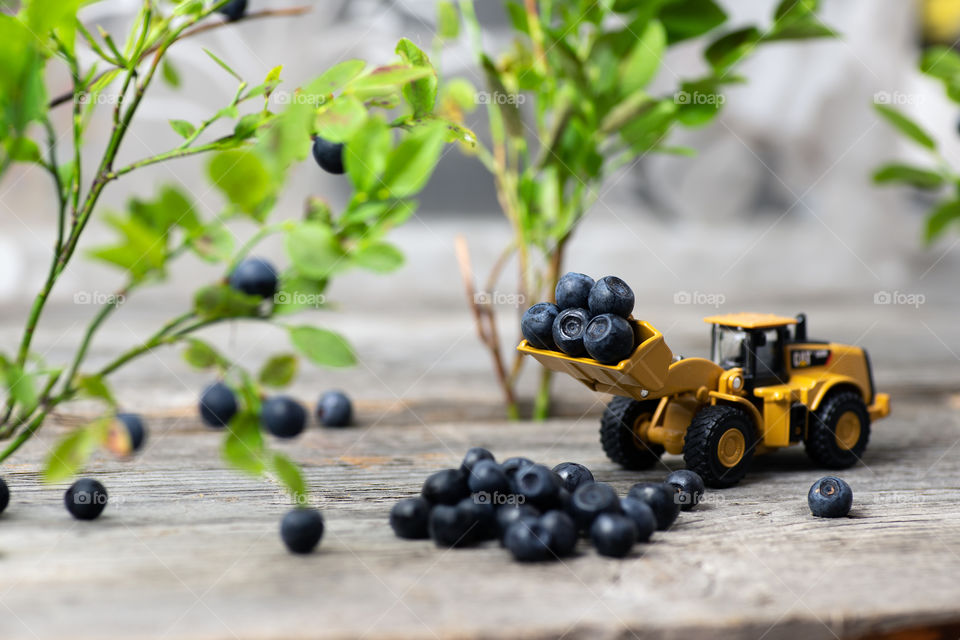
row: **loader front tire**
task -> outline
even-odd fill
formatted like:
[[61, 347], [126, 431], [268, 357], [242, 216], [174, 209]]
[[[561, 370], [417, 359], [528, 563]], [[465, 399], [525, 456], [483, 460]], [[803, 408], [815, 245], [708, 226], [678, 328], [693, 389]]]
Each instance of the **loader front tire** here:
[[821, 467], [829, 469], [844, 469], [855, 465], [862, 457], [866, 449], [870, 434], [870, 417], [866, 406], [858, 393], [851, 391], [839, 391], [831, 394], [826, 398], [817, 410], [810, 414], [807, 436], [804, 441], [806, 451], [811, 460]]
[[755, 431], [752, 419], [744, 410], [728, 405], [705, 406], [696, 413], [685, 435], [683, 454], [687, 468], [697, 473], [708, 487], [725, 488], [736, 484], [747, 474], [755, 447]]
[[603, 449], [610, 460], [630, 470], [646, 470], [654, 466], [664, 451], [661, 445], [645, 442], [638, 435], [639, 426], [646, 420], [651, 419], [658, 405], [658, 400], [638, 401], [623, 397], [615, 397], [609, 403], [602, 418], [600, 432]]

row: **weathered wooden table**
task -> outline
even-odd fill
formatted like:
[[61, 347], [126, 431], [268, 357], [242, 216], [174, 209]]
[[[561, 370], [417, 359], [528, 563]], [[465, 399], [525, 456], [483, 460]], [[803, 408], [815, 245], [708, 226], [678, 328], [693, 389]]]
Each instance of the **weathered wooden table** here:
[[440, 550], [430, 542], [395, 539], [385, 519], [397, 498], [415, 495], [428, 472], [456, 464], [469, 445], [487, 446], [499, 456], [525, 455], [550, 464], [572, 459], [589, 465], [598, 477], [624, 492], [635, 481], [658, 479], [683, 461], [669, 455], [660, 470], [628, 473], [605, 460], [596, 438], [596, 404], [580, 419], [558, 419], [545, 424], [443, 421], [412, 424], [376, 407], [361, 408], [366, 424], [347, 430], [315, 429], [285, 448], [305, 465], [313, 500], [324, 512], [328, 528], [319, 552], [305, 558], [288, 555], [278, 537], [278, 521], [289, 505], [279, 487], [226, 470], [218, 459], [219, 435], [204, 430], [190, 415], [154, 418], [151, 442], [143, 456], [131, 464], [99, 457], [88, 471], [108, 485], [111, 503], [101, 520], [87, 523], [72, 521], [62, 506], [62, 487], [43, 486], [37, 477], [44, 453], [59, 428], [54, 424], [4, 472], [15, 496], [0, 522], [0, 638], [199, 638], [414, 637], [719, 638], [840, 638], [960, 618], [960, 505], [958, 501], [960, 421], [951, 400], [940, 397], [894, 397], [894, 416], [877, 424], [865, 465], [843, 473], [857, 494], [851, 517], [834, 521], [811, 518], [806, 510], [806, 489], [822, 472], [811, 467], [799, 448], [761, 460], [742, 486], [709, 493], [705, 504], [623, 561], [600, 558], [584, 542], [577, 557], [552, 564], [529, 566], [515, 563], [495, 544], [467, 550]]

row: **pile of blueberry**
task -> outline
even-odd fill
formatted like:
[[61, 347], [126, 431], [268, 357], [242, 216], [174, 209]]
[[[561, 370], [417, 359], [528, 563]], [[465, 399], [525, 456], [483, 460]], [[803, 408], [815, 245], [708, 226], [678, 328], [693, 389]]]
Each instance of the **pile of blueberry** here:
[[633, 328], [628, 321], [635, 305], [634, 293], [622, 279], [609, 275], [596, 281], [584, 274], [571, 272], [559, 279], [555, 292], [556, 304], [547, 302], [537, 303], [527, 310], [521, 320], [522, 333], [530, 345], [538, 349], [557, 350], [574, 357], [588, 356], [603, 364], [615, 364], [629, 357], [637, 345]]
[[465, 547], [496, 539], [519, 561], [540, 561], [557, 559], [573, 554], [580, 536], [588, 537], [599, 554], [611, 557], [625, 557], [637, 542], [648, 542], [655, 530], [666, 530], [673, 524], [681, 510], [690, 510], [698, 504], [704, 492], [703, 482], [697, 474], [685, 469], [671, 473], [664, 483], [637, 483], [622, 499], [609, 484], [596, 482], [590, 469], [578, 463], [564, 462], [551, 469], [522, 457], [510, 458], [499, 464], [486, 448], [471, 448], [459, 468], [438, 471], [427, 478], [418, 497], [401, 500], [390, 511], [390, 525], [398, 537], [410, 539], [431, 539], [441, 547]]

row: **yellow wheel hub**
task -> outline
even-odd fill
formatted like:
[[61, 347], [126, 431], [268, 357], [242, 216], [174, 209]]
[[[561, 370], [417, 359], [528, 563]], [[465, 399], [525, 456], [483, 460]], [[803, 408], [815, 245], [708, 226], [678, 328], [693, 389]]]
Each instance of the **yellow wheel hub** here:
[[746, 449], [746, 441], [743, 433], [739, 429], [731, 428], [722, 435], [718, 443], [717, 450], [717, 455], [718, 459], [722, 465], [728, 468], [733, 468], [741, 462], [744, 456]]
[[852, 411], [848, 411], [841, 415], [836, 424], [835, 433], [836, 442], [839, 448], [843, 450], [850, 450], [855, 447], [859, 440], [861, 435], [861, 424], [860, 419], [856, 412]]

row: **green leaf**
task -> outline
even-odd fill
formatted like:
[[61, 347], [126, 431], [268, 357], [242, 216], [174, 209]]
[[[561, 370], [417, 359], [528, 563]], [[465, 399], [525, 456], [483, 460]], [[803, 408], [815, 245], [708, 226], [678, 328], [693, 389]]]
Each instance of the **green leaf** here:
[[443, 126], [437, 124], [417, 130], [407, 136], [391, 154], [382, 177], [382, 182], [389, 193], [389, 197], [404, 198], [419, 192], [429, 180], [439, 160], [445, 144], [445, 132]]
[[189, 138], [197, 130], [192, 124], [186, 121], [174, 119], [169, 121], [171, 126], [177, 134], [184, 138]]
[[430, 74], [403, 86], [403, 95], [412, 108], [414, 117], [422, 117], [432, 112], [436, 102], [438, 82], [437, 75], [428, 56], [409, 39], [403, 38], [397, 43], [396, 52], [405, 62], [413, 67], [429, 69]]
[[356, 364], [356, 358], [351, 348], [345, 339], [334, 332], [309, 326], [288, 327], [292, 344], [298, 351], [312, 362], [318, 365], [330, 367], [347, 367]]
[[660, 11], [659, 18], [665, 28], [667, 36], [667, 43], [672, 44], [688, 39], [694, 38], [709, 32], [724, 23], [727, 17], [723, 9], [712, 0], [685, 0], [669, 4]]
[[498, 99], [502, 96], [506, 97], [513, 94], [508, 92], [498, 69], [491, 59], [485, 55], [480, 59], [487, 79], [489, 93], [499, 98], [495, 101], [503, 120], [507, 133], [514, 138], [522, 138], [526, 132], [520, 113], [517, 100], [510, 100]]
[[240, 82], [243, 82], [243, 78], [236, 73], [233, 69], [222, 60], [206, 48], [203, 48], [203, 51], [215, 62], [223, 69], [226, 71]]
[[620, 65], [619, 82], [621, 95], [627, 95], [637, 90], [645, 87], [651, 82], [658, 71], [663, 53], [666, 47], [667, 35], [661, 21], [653, 20], [647, 26], [626, 58]]
[[162, 272], [166, 262], [168, 240], [163, 232], [149, 226], [136, 217], [122, 218], [115, 216], [106, 216], [105, 221], [123, 236], [120, 244], [92, 249], [87, 253], [90, 257], [119, 267], [128, 272], [133, 279], [139, 281], [152, 272]]
[[212, 263], [225, 262], [231, 259], [235, 245], [233, 233], [222, 222], [213, 222], [208, 225], [197, 230], [190, 238], [188, 243], [192, 251], [198, 256], [204, 260]]
[[926, 148], [931, 150], [935, 150], [937, 146], [933, 138], [923, 129], [916, 123], [896, 109], [888, 105], [875, 103], [874, 108], [884, 119], [902, 133], [917, 143]]
[[948, 97], [955, 102], [960, 103], [960, 54], [950, 48], [942, 46], [936, 46], [926, 50], [921, 61], [920, 68], [924, 73], [943, 82]]
[[248, 150], [230, 150], [218, 152], [208, 165], [208, 174], [210, 179], [229, 201], [245, 213], [258, 217], [263, 204], [272, 196], [271, 177], [261, 159], [255, 152]]
[[530, 30], [528, 17], [525, 8], [515, 1], [511, 0], [506, 3], [507, 12], [512, 26], [515, 31], [524, 34], [529, 35]]
[[81, 0], [30, 0], [24, 3], [25, 21], [32, 32], [43, 38], [47, 37], [54, 32], [70, 53], [74, 51], [76, 28], [76, 14], [82, 4]]
[[389, 273], [401, 267], [404, 263], [404, 255], [396, 246], [384, 242], [376, 242], [367, 244], [363, 244], [356, 249], [352, 256], [354, 263], [368, 270], [380, 273]]
[[762, 35], [756, 27], [747, 27], [727, 34], [714, 41], [704, 52], [705, 57], [712, 67], [719, 72], [728, 68], [754, 49], [761, 39]]
[[774, 22], [788, 22], [805, 19], [815, 15], [819, 4], [819, 0], [782, 0], [777, 6], [774, 13]]
[[183, 353], [184, 360], [193, 367], [202, 370], [217, 368], [225, 369], [229, 366], [229, 362], [213, 347], [209, 344], [199, 339], [193, 338], [189, 338], [185, 349]]
[[357, 192], [366, 192], [371, 190], [379, 184], [379, 179], [385, 168], [392, 146], [391, 133], [385, 122], [380, 117], [370, 117], [360, 128], [348, 142], [345, 148], [344, 158], [345, 168]]
[[764, 42], [769, 42], [787, 40], [792, 40], [837, 37], [837, 32], [818, 20], [812, 19], [813, 20], [801, 21], [779, 27], [762, 37]]
[[306, 484], [299, 466], [286, 456], [278, 452], [273, 452], [271, 460], [271, 467], [278, 480], [287, 488], [296, 504], [300, 504], [306, 499], [307, 493]]
[[427, 77], [435, 73], [432, 68], [424, 67], [412, 67], [404, 65], [392, 65], [377, 68], [367, 74], [352, 81], [349, 86], [349, 91], [362, 99], [377, 97], [397, 92], [405, 85]]
[[363, 125], [367, 118], [367, 111], [362, 102], [355, 97], [344, 95], [338, 97], [320, 109], [315, 120], [316, 133], [323, 138], [335, 142], [344, 142], [350, 139]]
[[953, 199], [940, 204], [927, 216], [925, 231], [925, 242], [930, 243], [940, 236], [950, 224], [960, 219], [960, 200]]
[[196, 292], [194, 299], [194, 311], [202, 318], [211, 319], [256, 316], [262, 301], [259, 297], [248, 295], [233, 289], [226, 285], [212, 285], [201, 289]]
[[62, 438], [52, 450], [47, 460], [43, 473], [43, 480], [48, 483], [53, 483], [69, 479], [82, 469], [93, 452], [107, 440], [110, 424], [113, 419], [112, 415], [102, 417], [86, 425], [75, 429]]
[[266, 470], [266, 465], [264, 461], [265, 447], [258, 416], [254, 413], [248, 411], [236, 415], [228, 425], [227, 434], [223, 444], [222, 454], [225, 461], [238, 470], [257, 476], [262, 475]]
[[15, 364], [9, 363], [5, 363], [3, 372], [4, 378], [4, 385], [7, 389], [12, 399], [22, 408], [32, 408], [36, 406], [37, 400], [37, 393], [35, 388], [34, 375], [27, 372], [21, 367]]
[[924, 189], [933, 189], [941, 187], [945, 182], [944, 177], [936, 171], [920, 168], [898, 163], [891, 163], [881, 167], [873, 173], [873, 181], [878, 184], [901, 183]]
[[113, 408], [117, 405], [116, 401], [109, 387], [103, 377], [99, 375], [79, 375], [75, 382], [75, 386], [86, 396], [93, 399], [103, 400]]
[[181, 85], [181, 80], [178, 72], [175, 66], [165, 57], [162, 62], [161, 71], [163, 80], [170, 86], [174, 88], [179, 88]]
[[314, 81], [310, 83], [308, 87], [311, 93], [322, 95], [333, 93], [345, 88], [351, 82], [359, 76], [366, 67], [366, 62], [359, 60], [347, 60], [336, 65], [325, 72]]
[[342, 267], [341, 263], [345, 254], [338, 240], [333, 232], [328, 226], [314, 222], [305, 222], [300, 224], [287, 234], [285, 244], [286, 253], [297, 270], [301, 273], [316, 279], [325, 279], [330, 277], [337, 269]]
[[446, 40], [451, 40], [455, 39], [459, 36], [460, 24], [460, 19], [458, 11], [454, 3], [447, 0], [441, 0], [437, 6], [437, 34], [439, 38]]
[[4, 147], [7, 154], [13, 161], [24, 163], [39, 164], [43, 161], [38, 145], [28, 138], [24, 137], [11, 137], [4, 141]]
[[296, 356], [292, 354], [282, 354], [271, 357], [265, 364], [258, 375], [259, 382], [265, 386], [280, 388], [288, 386], [296, 376], [298, 365], [298, 360]]

